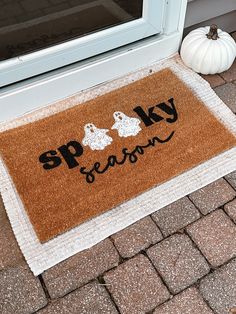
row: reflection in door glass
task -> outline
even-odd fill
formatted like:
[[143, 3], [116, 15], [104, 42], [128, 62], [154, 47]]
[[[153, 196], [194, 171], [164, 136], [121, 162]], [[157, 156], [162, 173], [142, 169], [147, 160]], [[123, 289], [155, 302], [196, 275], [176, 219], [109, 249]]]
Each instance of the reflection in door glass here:
[[143, 0], [38, 0], [8, 0], [5, 5], [1, 3], [0, 18], [0, 61], [41, 49], [76, 38], [87, 35], [87, 34], [136, 19], [142, 17], [142, 10]]

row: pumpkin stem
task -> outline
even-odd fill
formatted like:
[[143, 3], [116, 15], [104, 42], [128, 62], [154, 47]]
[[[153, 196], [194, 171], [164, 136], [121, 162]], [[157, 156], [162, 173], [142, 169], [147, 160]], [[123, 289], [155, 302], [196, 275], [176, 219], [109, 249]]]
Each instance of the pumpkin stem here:
[[210, 29], [208, 33], [207, 35], [206, 33], [206, 35], [208, 39], [217, 40], [219, 38], [217, 30], [218, 30], [218, 29], [217, 25], [213, 24], [210, 26]]

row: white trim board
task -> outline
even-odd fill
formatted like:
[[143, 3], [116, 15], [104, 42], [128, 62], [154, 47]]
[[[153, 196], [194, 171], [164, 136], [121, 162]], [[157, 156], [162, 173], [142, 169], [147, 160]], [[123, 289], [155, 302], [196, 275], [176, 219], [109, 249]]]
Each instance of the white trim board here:
[[[232, 171], [236, 170], [236, 147], [235, 147], [162, 184], [157, 186], [152, 189], [93, 219], [43, 244], [40, 243], [35, 233], [9, 175], [2, 161], [0, 163], [0, 187], [4, 203], [15, 235], [21, 249], [31, 269], [35, 275], [39, 274], [63, 260], [77, 253], [94, 245], [114, 233], [159, 209], [196, 190], [216, 180]], [[214, 115], [236, 136], [236, 117], [230, 110], [218, 97], [210, 87], [211, 86], [198, 75], [186, 67], [181, 63], [180, 59], [177, 55], [176, 57], [165, 60], [109, 83], [104, 84], [98, 87], [79, 94], [53, 105], [7, 123], [0, 124], [0, 131], [1, 131], [31, 122], [54, 113], [65, 109], [128, 84], [148, 75], [150, 70], [156, 72], [164, 68], [169, 68], [181, 79], [186, 83], [196, 96], [200, 98]]]

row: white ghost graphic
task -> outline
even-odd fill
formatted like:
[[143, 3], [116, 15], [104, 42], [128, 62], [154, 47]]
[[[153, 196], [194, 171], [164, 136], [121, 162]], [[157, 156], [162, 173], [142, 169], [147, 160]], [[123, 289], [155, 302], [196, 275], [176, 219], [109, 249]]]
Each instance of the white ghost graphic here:
[[110, 130], [106, 129], [101, 129], [97, 128], [94, 124], [90, 123], [89, 123], [84, 126], [85, 135], [82, 141], [82, 143], [84, 146], [88, 146], [87, 145], [93, 150], [102, 150], [107, 146], [111, 144], [112, 140], [112, 138], [105, 134]]
[[124, 114], [124, 113], [117, 111], [118, 112], [114, 112], [113, 116], [115, 120], [115, 122], [113, 126], [112, 125], [112, 129], [117, 129], [120, 137], [124, 137], [135, 136], [142, 130], [140, 126], [138, 125], [142, 122], [137, 118], [129, 117]]

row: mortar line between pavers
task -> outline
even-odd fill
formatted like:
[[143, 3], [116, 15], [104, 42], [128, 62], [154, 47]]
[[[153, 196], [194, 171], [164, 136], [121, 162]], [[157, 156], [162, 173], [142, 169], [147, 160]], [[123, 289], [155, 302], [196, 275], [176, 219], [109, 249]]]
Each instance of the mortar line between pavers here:
[[51, 298], [49, 292], [45, 283], [43, 279], [42, 274], [38, 275], [40, 276], [37, 276], [40, 282], [45, 294], [48, 300], [49, 298], [51, 301]]
[[213, 271], [212, 269], [208, 274], [204, 275], [202, 278], [198, 279], [196, 283], [192, 284], [194, 285], [190, 287], [195, 287], [199, 293], [203, 300], [212, 311], [215, 314], [219, 314], [217, 313], [216, 313], [210, 305], [208, 301], [208, 300], [205, 299], [201, 293], [199, 288], [200, 284], [200, 281], [205, 278], [210, 274], [214, 272]]
[[[221, 73], [217, 73], [224, 81], [225, 83], [221, 85], [218, 86], [222, 86], [228, 83], [221, 75]], [[217, 85], [215, 88], [218, 87]], [[214, 89], [213, 87], [212, 89]]]
[[201, 278], [197, 280], [197, 282], [193, 285], [196, 285], [197, 290], [198, 288], [199, 293], [202, 297], [203, 299], [209, 307], [213, 312], [215, 314], [219, 314], [217, 313], [216, 313], [210, 305], [207, 299], [206, 300], [201, 292], [200, 287], [200, 281], [204, 280], [207, 277], [213, 274], [214, 274], [215, 271], [219, 270], [224, 266], [225, 266], [236, 259], [234, 256], [233, 258], [232, 258], [228, 261], [214, 269], [211, 269], [209, 273], [205, 275]]
[[[236, 187], [233, 186], [230, 182], [231, 181], [227, 181], [229, 180], [225, 177], [227, 176], [225, 176], [223, 177], [226, 182], [231, 186], [234, 191], [236, 191]], [[235, 113], [235, 115], [236, 115], [236, 114]]]
[[112, 303], [115, 307], [118, 313], [121, 314], [121, 313], [117, 304], [116, 303], [114, 298], [107, 287], [107, 285], [104, 279], [104, 277], [105, 273], [102, 275], [97, 277], [97, 281], [103, 286], [104, 286], [105, 289], [108, 294], [110, 299], [111, 299]]
[[[108, 237], [109, 239], [112, 243], [115, 248], [116, 251], [119, 257], [119, 260], [118, 265], [122, 264], [124, 260], [124, 259], [121, 255], [118, 249], [115, 244], [115, 242], [112, 237], [114, 235], [112, 235]], [[122, 230], [124, 230], [130, 226], [126, 227], [125, 229]]]
[[190, 195], [189, 193], [188, 195], [185, 196], [188, 198], [188, 199], [195, 207], [199, 213], [200, 214], [200, 218], [196, 219], [194, 222], [202, 218], [203, 216], [204, 218], [204, 214], [202, 214], [202, 213], [197, 205], [195, 205], [195, 203], [191, 200]]
[[[151, 259], [149, 258], [147, 253], [146, 250], [148, 250], [151, 246], [150, 247], [148, 248], [144, 251], [144, 250], [139, 253], [142, 254], [149, 260], [149, 261], [160, 278], [162, 283], [166, 288], [170, 295], [168, 299], [168, 300], [164, 301], [163, 303], [167, 302], [171, 297], [171, 296], [175, 295], [174, 294], [168, 286], [164, 279], [155, 266]], [[153, 245], [152, 246], [157, 245], [155, 244]]]
[[[102, 281], [103, 279], [105, 283], [104, 277], [105, 275], [105, 274], [116, 269], [117, 267], [130, 260], [137, 257], [137, 256], [142, 254], [143, 255], [145, 256], [154, 268], [155, 271], [158, 275], [162, 283], [166, 288], [170, 295], [170, 297], [165, 301], [164, 301], [158, 305], [159, 307], [162, 303], [163, 304], [169, 300], [170, 300], [173, 295], [171, 291], [169, 289], [165, 282], [164, 282], [162, 277], [159, 273], [155, 267], [152, 262], [147, 255], [146, 251], [142, 250], [140, 251], [131, 257], [127, 258], [122, 258], [123, 261], [117, 266], [115, 266], [112, 268], [106, 271], [98, 277], [102, 277]], [[144, 250], [146, 250], [150, 248], [165, 239], [162, 239], [162, 240], [154, 244], [152, 244]], [[107, 291], [109, 289], [104, 285]], [[154, 311], [156, 308], [156, 307], [152, 310], [150, 311]], [[115, 301], [112, 302], [116, 303], [115, 302]], [[113, 296], [112, 299], [113, 300]], [[119, 312], [120, 314], [120, 311]]]
[[[158, 243], [160, 242], [164, 239], [165, 239], [165, 237], [162, 230], [161, 229], [157, 222], [153, 219], [152, 214], [155, 214], [157, 211], [149, 215], [149, 216], [151, 219], [155, 224], [158, 228], [163, 238], [163, 239], [159, 240], [161, 241], [155, 242]], [[158, 210], [158, 211], [164, 208], [164, 207]]]
[[236, 224], [233, 219], [226, 211], [224, 207], [225, 207], [225, 205], [226, 205], [235, 200], [236, 200], [236, 198], [232, 199], [234, 200], [229, 201], [229, 202], [222, 206], [222, 208], [221, 208], [228, 218], [232, 221], [235, 226]]
[[[197, 245], [192, 238], [190, 234], [188, 234], [187, 230], [184, 228], [183, 232], [190, 240], [194, 248], [197, 249], [197, 250], [204, 259], [208, 265], [211, 271], [211, 269], [214, 269], [211, 265], [210, 263], [203, 253]], [[205, 277], [208, 273], [209, 275], [210, 270], [206, 275], [204, 275]], [[198, 279], [204, 278], [202, 277]]]

